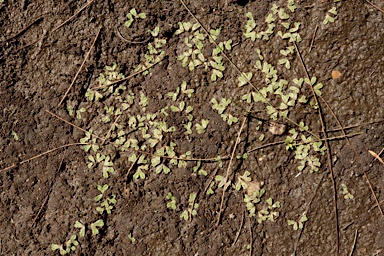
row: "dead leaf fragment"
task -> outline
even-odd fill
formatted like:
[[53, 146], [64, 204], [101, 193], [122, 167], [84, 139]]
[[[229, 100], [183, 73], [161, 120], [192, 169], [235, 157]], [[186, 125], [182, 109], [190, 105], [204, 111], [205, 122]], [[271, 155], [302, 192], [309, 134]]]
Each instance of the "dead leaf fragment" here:
[[336, 70], [333, 70], [332, 73], [332, 79], [336, 79], [340, 77], [342, 75], [340, 71]]
[[276, 123], [274, 122], [270, 122], [269, 128], [269, 132], [270, 132], [274, 135], [281, 135], [285, 132], [286, 126], [283, 124]]
[[265, 182], [261, 181], [253, 180], [254, 181], [247, 182], [247, 193], [249, 196], [254, 195], [252, 194], [256, 191], [261, 191], [259, 190], [263, 187], [264, 183]]

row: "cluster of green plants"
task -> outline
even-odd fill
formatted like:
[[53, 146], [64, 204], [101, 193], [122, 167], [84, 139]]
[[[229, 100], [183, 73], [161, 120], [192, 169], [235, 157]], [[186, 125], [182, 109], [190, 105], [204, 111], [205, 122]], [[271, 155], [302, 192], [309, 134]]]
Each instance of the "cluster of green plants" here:
[[[77, 237], [84, 237], [89, 226], [93, 236], [99, 234], [99, 229], [105, 226], [103, 218], [111, 214], [117, 203], [118, 195], [111, 193], [109, 179], [112, 175], [116, 175], [114, 160], [104, 147], [106, 143], [113, 146], [115, 150], [124, 154], [133, 170], [132, 179], [142, 180], [151, 175], [169, 175], [176, 169], [187, 169], [188, 160], [197, 164], [190, 171], [201, 176], [209, 175], [201, 160], [193, 159], [193, 151], [180, 152], [172, 134], [181, 129], [186, 138], [202, 135], [209, 130], [210, 119], [195, 120], [193, 102], [195, 89], [185, 81], [165, 93], [166, 98], [172, 104], [150, 113], [147, 108], [151, 102], [143, 90], [128, 90], [124, 85], [115, 83], [126, 78], [116, 63], [111, 66], [106, 66], [98, 78], [99, 87], [88, 89], [85, 95], [87, 102], [76, 107], [71, 105], [66, 106], [71, 117], [76, 112], [76, 118], [83, 119], [83, 115], [89, 112], [89, 106], [102, 106], [93, 122], [103, 126], [90, 128], [79, 142], [88, 144], [82, 147], [87, 154], [87, 165], [90, 170], [100, 173], [100, 182], [95, 189], [100, 193], [94, 198], [96, 211], [99, 215], [94, 222], [86, 225], [77, 220], [74, 227], [79, 229], [79, 235], [74, 234], [64, 245], [52, 244], [52, 250], [59, 250], [62, 255], [75, 250], [78, 244]], [[274, 4], [266, 17], [264, 25], [258, 25], [250, 11], [245, 15], [247, 19], [244, 29], [244, 39], [249, 40], [256, 45], [261, 43], [265, 44], [271, 40], [280, 40], [281, 49], [277, 49], [280, 58], [273, 64], [262, 52], [259, 47], [254, 47], [257, 58], [253, 60], [252, 70], [239, 74], [236, 86], [244, 88], [257, 79], [258, 88], [252, 88], [242, 95], [220, 96], [213, 96], [210, 101], [211, 106], [229, 126], [238, 124], [239, 111], [231, 104], [241, 105], [243, 109], [254, 109], [267, 114], [271, 121], [284, 120], [294, 126], [285, 135], [286, 150], [294, 151], [298, 171], [317, 172], [321, 165], [319, 156], [324, 154], [326, 149], [319, 137], [312, 133], [303, 120], [291, 120], [290, 114], [298, 105], [316, 110], [318, 106], [311, 95], [306, 95], [305, 87], [312, 86], [316, 95], [321, 95], [322, 83], [318, 82], [316, 77], [287, 79], [284, 77], [293, 77], [291, 68], [295, 52], [294, 44], [302, 42], [299, 32], [301, 24], [292, 18], [296, 8], [294, 0], [288, 0], [285, 6]], [[218, 83], [225, 75], [225, 71], [228, 65], [226, 54], [232, 50], [232, 39], [221, 40], [221, 28], [210, 29], [208, 35], [199, 23], [179, 22], [175, 35], [183, 38], [182, 52], [177, 58], [181, 65], [192, 72], [199, 68], [209, 71], [209, 81]], [[234, 184], [221, 174], [216, 175], [214, 181], [210, 182], [206, 194], [213, 195], [217, 189], [225, 189], [230, 186], [234, 190], [243, 192], [243, 201], [250, 217], [257, 216], [259, 224], [265, 221], [275, 221], [279, 216], [280, 202], [270, 198], [263, 200], [266, 191], [263, 187], [250, 191], [249, 186], [252, 180], [250, 171], [246, 171], [241, 175], [236, 173], [236, 183]], [[163, 59], [165, 55], [166, 39], [160, 38], [160, 27], [148, 31], [152, 38], [140, 63], [134, 67], [134, 71], [147, 75], [149, 68]], [[180, 218], [187, 221], [198, 214], [199, 205], [196, 191], [189, 194], [187, 202], [179, 202], [187, 207], [181, 210]], [[130, 9], [125, 26], [129, 29], [135, 20], [146, 18], [146, 14]], [[178, 115], [185, 119], [181, 127], [169, 126], [165, 120], [171, 115]], [[166, 207], [172, 210], [177, 210], [177, 199], [171, 192], [166, 195]], [[304, 213], [298, 221], [288, 220], [288, 225], [292, 225], [294, 230], [302, 228], [307, 218]], [[238, 160], [247, 161], [248, 153], [235, 156]], [[223, 160], [218, 156], [216, 160], [219, 168], [223, 167]], [[107, 135], [93, 134], [97, 131], [108, 131]], [[209, 56], [204, 55], [206, 47], [212, 50]], [[343, 193], [350, 198], [350, 193], [343, 186]], [[127, 235], [134, 244], [136, 240], [131, 233]], [[337, 15], [336, 9], [330, 9], [329, 14]], [[260, 134], [259, 141], [264, 140], [264, 134]], [[258, 131], [262, 123], [258, 121], [257, 126]], [[103, 141], [99, 136], [106, 136]], [[328, 13], [330, 18], [327, 22], [333, 22]]]

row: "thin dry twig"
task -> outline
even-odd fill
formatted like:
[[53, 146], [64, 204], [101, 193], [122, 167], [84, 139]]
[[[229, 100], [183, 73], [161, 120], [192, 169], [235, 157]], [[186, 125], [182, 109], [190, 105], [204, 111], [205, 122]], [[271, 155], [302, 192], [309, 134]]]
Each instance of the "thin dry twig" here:
[[240, 235], [242, 227], [244, 223], [245, 211], [243, 211], [243, 213], [239, 229], [238, 230], [235, 238], [233, 244], [232, 242], [232, 247], [235, 245]]
[[[45, 111], [50, 114], [60, 120], [72, 126], [77, 129], [82, 131], [86, 133], [87, 131], [88, 133], [88, 131], [70, 122], [55, 114], [48, 110]], [[94, 134], [90, 135], [93, 136], [101, 140], [102, 140], [104, 139]]]
[[79, 74], [83, 67], [91, 52], [98, 37], [101, 30], [101, 28], [100, 27], [93, 41], [91, 46], [84, 59], [73, 80], [72, 81], [72, 82], [62, 98], [58, 105], [59, 106], [60, 106], [66, 97], [73, 85]]
[[380, 212], [383, 218], [384, 218], [384, 213], [381, 207], [376, 195], [368, 178], [368, 176], [366, 172], [364, 172], [364, 175], [370, 188], [372, 194], [375, 200], [376, 204], [377, 205]]
[[315, 39], [316, 33], [318, 29], [318, 25], [316, 24], [315, 30], [313, 34], [309, 49], [309, 52], [311, 52], [311, 50], [312, 50]]
[[12, 36], [11, 36], [7, 39], [5, 40], [8, 41], [12, 39], [17, 37], [26, 31], [33, 25], [41, 20], [42, 20], [45, 18], [41, 16], [35, 20], [28, 25], [24, 28]]
[[[369, 150], [367, 151], [380, 162], [384, 165], [384, 162], [379, 155], [381, 154], [377, 154], [373, 151]], [[381, 152], [383, 151], [382, 149]]]
[[38, 212], [33, 220], [32, 219], [31, 227], [33, 227], [33, 226], [36, 222], [44, 206], [48, 200], [49, 196], [52, 191], [53, 186], [55, 182], [57, 175], [58, 171], [59, 172], [63, 162], [64, 158], [65, 158], [66, 150], [65, 150], [62, 157], [56, 173], [55, 172], [55, 177], [47, 194]]
[[102, 89], [108, 86], [110, 86], [127, 80], [147, 70], [151, 68], [161, 62], [164, 59], [160, 59], [160, 60], [152, 64], [144, 69], [134, 73], [130, 75], [129, 76], [119, 80], [113, 82], [109, 84], [96, 87], [91, 88], [94, 90], [98, 89]]
[[[325, 175], [325, 172], [324, 172], [321, 177], [316, 187], [315, 191], [312, 196], [312, 197], [308, 203], [306, 208], [305, 213], [308, 213], [311, 205], [316, 195], [322, 181]], [[301, 229], [299, 234], [296, 240], [294, 247], [294, 251], [292, 255], [293, 256], [295, 256], [297, 251], [299, 241], [301, 237], [304, 230], [304, 229], [306, 222], [303, 223], [303, 228]]]
[[110, 128], [107, 134], [103, 140], [103, 144], [107, 139], [109, 139], [111, 133], [114, 128], [117, 124], [117, 123], [121, 116], [118, 116]]
[[[314, 140], [310, 142], [306, 142], [302, 143], [292, 144], [292, 146], [296, 146], [308, 144], [315, 142], [324, 141], [328, 140], [328, 141], [341, 139], [345, 139], [345, 137], [352, 137], [357, 136], [362, 134], [362, 132], [357, 132], [359, 133], [349, 134], [345, 135], [347, 136], [340, 135], [342, 136], [329, 137], [326, 139]], [[272, 146], [277, 145], [284, 144], [287, 142], [283, 141], [276, 141], [278, 142], [274, 142], [266, 144], [260, 146], [247, 151], [247, 153], [251, 153], [252, 152], [263, 148]], [[298, 140], [300, 139], [295, 139]]]
[[379, 7], [371, 2], [367, 0], [365, 1], [369, 3], [369, 4], [383, 13], [384, 13], [384, 10]]
[[131, 44], [143, 44], [148, 42], [149, 40], [149, 39], [142, 41], [133, 41], [127, 40], [127, 39], [123, 37], [118, 29], [119, 28], [114, 29], [116, 30], [116, 34], [124, 41]]
[[[335, 181], [334, 176], [332, 163], [329, 145], [328, 140], [326, 140], [325, 143], [327, 151], [327, 157], [328, 167], [330, 171], [330, 173], [332, 184], [334, 196], [334, 212], [335, 216], [336, 236], [336, 256], [340, 255], [339, 254], [339, 226], [338, 222], [337, 201], [337, 194]], [[322, 114], [321, 107], [318, 100], [317, 95], [314, 90], [313, 86], [311, 82], [311, 79], [305, 65], [297, 45], [296, 42], [293, 42], [298, 56], [300, 60], [301, 64], [306, 75], [309, 80], [310, 87], [315, 100], [315, 104], [318, 106], [318, 112], [320, 123], [321, 123], [322, 131], [324, 138], [327, 139], [327, 134], [325, 130], [325, 128], [324, 119]], [[329, 108], [328, 104], [327, 105]]]
[[76, 16], [78, 14], [92, 3], [93, 3], [94, 0], [88, 0], [86, 5], [85, 5], [82, 7], [77, 11], [69, 18], [58, 26], [51, 31], [52, 34], [54, 32], [63, 26]]
[[204, 190], [201, 195], [205, 195], [206, 193], [206, 192], [210, 186], [211, 183], [215, 177], [218, 170], [218, 169], [217, 167], [211, 175], [211, 178], [210, 179], [207, 183], [207, 184], [204, 189]]
[[44, 156], [45, 155], [53, 152], [60, 149], [72, 146], [79, 145], [88, 145], [88, 143], [70, 143], [72, 144], [68, 144], [61, 146], [55, 148], [47, 151], [43, 153], [39, 154], [15, 164], [12, 165], [0, 170], [0, 173], [11, 169], [19, 165], [21, 165], [28, 162], [40, 157]]
[[124, 192], [125, 192], [127, 197], [128, 197], [128, 193], [127, 184], [128, 176], [130, 172], [136, 164], [141, 155], [141, 154], [137, 156], [137, 157], [128, 170], [126, 176], [125, 175], [124, 188]]
[[356, 246], [356, 243], [358, 235], [358, 231], [356, 228], [354, 239], [352, 246], [351, 251], [349, 255], [350, 256], [352, 256]]
[[250, 246], [249, 251], [249, 256], [252, 256], [253, 242], [253, 238], [251, 224], [251, 220], [248, 214], [247, 216], [248, 221], [249, 225], [249, 229], [250, 237], [249, 248]]
[[235, 142], [234, 148], [233, 148], [229, 163], [226, 171], [225, 182], [226, 184], [224, 185], [221, 200], [220, 209], [218, 213], [217, 221], [216, 226], [218, 226], [220, 221], [222, 210], [223, 212], [223, 207], [225, 192], [231, 183], [228, 179], [231, 172], [231, 168], [232, 162], [235, 156], [237, 146], [240, 142], [240, 137], [246, 121], [247, 120], [247, 116], [245, 116], [239, 131]]

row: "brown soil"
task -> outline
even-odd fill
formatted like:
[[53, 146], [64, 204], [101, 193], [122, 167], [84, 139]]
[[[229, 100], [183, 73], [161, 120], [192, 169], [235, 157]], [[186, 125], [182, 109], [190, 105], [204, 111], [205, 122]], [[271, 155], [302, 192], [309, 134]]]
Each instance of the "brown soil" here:
[[[282, 119], [277, 120], [287, 127], [281, 135], [268, 132], [271, 123], [265, 111], [254, 108], [241, 129], [245, 109], [250, 107], [240, 97], [253, 89], [247, 86], [237, 87], [239, 73], [225, 60], [224, 78], [211, 82], [211, 70], [200, 67], [191, 72], [176, 59], [186, 48], [183, 35], [175, 35], [179, 22], [196, 22], [180, 1], [94, 1], [60, 28], [54, 30], [87, 3], [83, 1], [4, 1], [0, 6], [0, 107], [1, 111], [0, 150], [0, 255], [53, 255], [51, 244], [62, 244], [80, 231], [73, 226], [77, 220], [86, 225], [86, 236], [76, 238], [79, 243], [72, 255], [250, 255], [325, 255], [336, 254], [337, 235], [333, 187], [327, 164], [327, 155], [321, 157], [322, 166], [318, 172], [310, 173], [308, 167], [299, 172], [293, 151], [287, 151], [284, 144], [278, 144], [251, 151], [266, 144], [284, 140], [293, 125]], [[335, 113], [348, 134], [362, 133], [350, 138], [355, 154], [344, 138], [331, 140], [329, 144], [336, 188], [340, 255], [379, 255], [384, 252], [384, 221], [366, 179], [367, 176], [379, 202], [384, 200], [384, 166], [369, 154], [368, 149], [378, 153], [384, 148], [384, 78], [384, 38], [383, 13], [364, 1], [317, 1], [298, 2], [293, 18], [301, 22], [300, 33], [303, 41], [298, 45], [309, 73], [323, 83], [322, 95]], [[192, 171], [197, 161], [189, 161], [186, 168], [174, 167], [170, 174], [158, 174], [149, 169], [144, 180], [133, 178], [137, 165], [130, 169], [128, 157], [133, 153], [120, 151], [110, 140], [100, 144], [100, 151], [112, 158], [114, 171], [107, 180], [102, 177], [101, 166], [87, 168], [89, 154], [78, 145], [58, 149], [30, 160], [26, 160], [60, 146], [79, 142], [84, 132], [50, 114], [48, 110], [77, 126], [104, 138], [114, 121], [126, 127], [130, 116], [156, 112], [175, 103], [166, 94], [175, 90], [184, 81], [195, 91], [192, 97], [180, 96], [189, 105], [193, 106], [194, 123], [206, 118], [209, 122], [206, 133], [185, 135], [186, 116], [168, 111], [170, 116], [162, 117], [169, 127], [174, 125], [178, 131], [164, 134], [164, 145], [175, 142], [177, 156], [191, 150], [193, 158], [214, 158], [218, 156], [230, 156], [236, 144], [236, 156], [249, 152], [246, 159], [234, 159], [230, 169], [230, 178], [234, 182], [246, 171], [250, 171], [252, 179], [263, 183], [266, 193], [257, 207], [258, 212], [267, 205], [265, 200], [270, 197], [281, 203], [276, 220], [258, 223], [257, 216], [249, 218], [243, 199], [244, 193], [229, 187], [225, 194], [220, 222], [216, 225], [222, 197], [222, 188], [215, 187], [215, 195], [205, 195], [205, 189], [216, 174], [225, 176], [229, 161], [224, 158], [222, 169], [216, 161], [203, 161], [202, 168], [207, 171], [207, 177]], [[218, 0], [213, 1], [185, 1], [188, 8], [207, 29], [222, 28], [218, 41], [232, 39], [234, 47], [227, 55], [244, 72], [256, 72], [251, 82], [260, 87], [264, 80], [253, 68], [257, 55], [254, 48], [259, 48], [269, 63], [277, 63], [282, 40], [252, 41], [243, 36], [248, 11], [261, 27], [274, 1], [244, 1]], [[120, 106], [107, 91], [100, 102], [88, 102], [85, 95], [88, 88], [98, 87], [98, 77], [105, 67], [117, 63], [125, 76], [135, 73], [134, 66], [143, 63], [148, 43], [155, 40], [147, 31], [160, 27], [159, 37], [167, 40], [164, 59], [153, 67], [147, 75], [139, 74], [120, 84], [128, 88], [122, 95], [130, 90], [139, 98], [141, 93], [147, 96], [149, 104], [145, 111], [136, 101], [120, 119], [104, 124], [100, 118], [105, 114], [103, 106]], [[298, 122], [302, 120], [318, 135], [321, 130], [318, 112], [307, 105], [293, 109], [289, 117]], [[235, 125], [227, 125], [209, 103], [213, 99], [231, 98], [234, 103], [228, 111], [240, 119]], [[97, 185], [109, 184], [108, 197], [115, 193], [117, 201], [110, 214], [97, 212], [95, 198], [99, 193]], [[321, 102], [328, 137], [342, 136], [338, 125], [325, 104]], [[197, 193], [198, 213], [187, 221], [180, 218], [180, 214], [188, 208], [188, 199], [191, 192]], [[286, 73], [285, 80], [305, 76], [299, 58], [291, 54], [291, 71]], [[146, 19], [135, 21], [129, 29], [123, 25], [131, 8], [146, 13]], [[100, 33], [86, 61], [63, 103], [58, 106], [78, 71], [99, 29]], [[302, 230], [295, 230], [287, 224], [287, 220], [298, 220], [305, 211], [308, 219]], [[334, 23], [322, 24], [327, 11], [335, 6], [338, 13]], [[69, 105], [75, 109], [86, 108], [80, 120], [67, 112]], [[101, 218], [105, 224], [94, 237], [90, 225]], [[175, 210], [167, 208], [167, 193], [176, 197], [177, 205]], [[345, 200], [341, 183], [345, 184], [354, 198]], [[341, 78], [331, 79], [333, 69], [341, 72]], [[210, 54], [214, 45], [207, 40], [206, 54]], [[275, 64], [279, 73], [284, 73], [283, 66]], [[311, 92], [308, 88], [302, 91], [311, 99]], [[258, 140], [261, 134], [265, 135], [264, 141]], [[286, 1], [281, 1], [280, 6], [286, 6]], [[313, 48], [308, 49], [314, 37]], [[129, 236], [137, 239], [133, 244]], [[240, 130], [240, 140], [235, 143]]]

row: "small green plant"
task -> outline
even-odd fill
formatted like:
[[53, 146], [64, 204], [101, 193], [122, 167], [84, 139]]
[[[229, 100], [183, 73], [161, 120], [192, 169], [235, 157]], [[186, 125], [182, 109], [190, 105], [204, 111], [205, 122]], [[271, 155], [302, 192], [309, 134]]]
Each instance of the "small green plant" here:
[[209, 123], [209, 120], [203, 119], [202, 118], [201, 124], [195, 124], [195, 127], [198, 134], [202, 134], [205, 133], [205, 129], [206, 129]]
[[[324, 20], [323, 19], [323, 24], [326, 25], [329, 23], [333, 23], [335, 20], [335, 15], [336, 17], [338, 13], [337, 12], [336, 7], [334, 7], [329, 10], [328, 11]], [[332, 16], [330, 15], [331, 13], [332, 15]]]
[[17, 141], [19, 140], [19, 138], [16, 132], [12, 131], [11, 130], [11, 135], [12, 135], [14, 140]]
[[303, 227], [303, 223], [307, 221], [308, 219], [305, 212], [301, 215], [301, 216], [299, 220], [297, 221], [299, 222], [297, 222], [293, 220], [288, 220], [288, 225], [292, 225], [293, 226], [293, 230], [295, 230], [295, 231], [299, 229], [302, 229]]
[[98, 220], [93, 223], [91, 223], [90, 228], [91, 226], [92, 235], [94, 236], [99, 234], [99, 229], [103, 227], [104, 225], [104, 221], [101, 219]]
[[[100, 88], [104, 88], [104, 90], [107, 90], [108, 88], [105, 88], [109, 85], [114, 82], [125, 78], [125, 77], [121, 72], [120, 74], [120, 69], [118, 65], [115, 63], [111, 66], [105, 66], [104, 71], [105, 72], [100, 73], [99, 78], [98, 76], [99, 86]], [[95, 100], [101, 96], [95, 93], [94, 94], [94, 98]], [[92, 96], [92, 93], [88, 93], [89, 96], [87, 97], [90, 99], [89, 97]], [[112, 92], [113, 88], [110, 88], [110, 92]]]
[[264, 221], [268, 220], [272, 222], [276, 221], [274, 220], [279, 217], [279, 212], [273, 210], [277, 209], [275, 208], [280, 208], [280, 203], [279, 201], [273, 202], [273, 199], [271, 198], [266, 199], [267, 207], [265, 207], [261, 210], [259, 211], [258, 216], [258, 223], [262, 223]]
[[82, 118], [81, 114], [86, 112], [86, 109], [83, 107], [77, 110], [76, 111], [76, 118], [78, 119], [82, 119]]
[[144, 13], [139, 13], [139, 15], [134, 7], [133, 9], [131, 9], [127, 15], [128, 20], [124, 23], [125, 26], [129, 28], [131, 26], [135, 19], [140, 18], [140, 19], [144, 19], [146, 18], [146, 14]]
[[128, 237], [130, 240], [133, 245], [136, 241], [136, 240], [132, 235], [130, 232], [128, 235]]
[[172, 193], [168, 193], [166, 197], [166, 199], [170, 200], [167, 204], [167, 208], [169, 208], [175, 210], [177, 206], [176, 205], [176, 197], [173, 196]]
[[[105, 211], [108, 213], [106, 214], [111, 214], [111, 210], [113, 209], [113, 205], [117, 203], [115, 194], [114, 193], [111, 197], [107, 198], [102, 202], [101, 201], [100, 207], [96, 207], [96, 209], [101, 215]], [[100, 201], [104, 195], [104, 193], [109, 186], [106, 184], [103, 186], [98, 185], [97, 187], [101, 194], [100, 194], [96, 197], [95, 198], [96, 201]]]
[[81, 139], [80, 138], [80, 143], [88, 143], [86, 142], [90, 143], [88, 144], [83, 147], [84, 151], [88, 152], [91, 149], [91, 147], [94, 152], [97, 152], [99, 148], [99, 146], [96, 141], [98, 139], [96, 138], [92, 138], [92, 130], [88, 131], [90, 132], [85, 132], [85, 137]]
[[199, 206], [199, 204], [195, 202], [197, 194], [193, 192], [193, 193], [190, 194], [188, 202], [188, 209], [182, 212], [182, 213], [180, 216], [181, 219], [188, 220], [193, 216], [197, 215], [197, 210]]
[[238, 180], [235, 186], [235, 188], [238, 192], [241, 188], [245, 190], [248, 188], [248, 183], [252, 180], [250, 176], [250, 172], [249, 171], [245, 171], [243, 175], [238, 177], [237, 180]]
[[251, 217], [255, 216], [256, 210], [256, 204], [257, 204], [261, 201], [261, 197], [265, 194], [265, 189], [263, 188], [259, 190], [255, 190], [251, 195], [248, 195], [247, 192], [244, 196], [244, 202], [246, 203], [246, 207], [249, 213], [250, 218]]
[[70, 239], [63, 245], [56, 244], [52, 244], [51, 247], [52, 251], [54, 251], [59, 250], [60, 254], [61, 255], [65, 255], [75, 250], [77, 245], [79, 244], [76, 239], [77, 237], [76, 235], [72, 235]]
[[166, 39], [155, 38], [153, 44], [152, 43], [148, 43], [147, 49], [148, 49], [144, 56], [145, 62], [144, 60], [144, 64], [139, 64], [135, 66], [134, 67], [135, 71], [137, 72], [145, 70], [145, 71], [141, 74], [146, 75], [149, 73], [150, 67], [156, 63], [160, 62], [163, 58], [166, 52], [162, 49], [166, 43]]
[[85, 225], [78, 221], [76, 221], [74, 225], [75, 228], [80, 228], [79, 235], [80, 237], [84, 237], [85, 235]]
[[348, 187], [343, 183], [341, 184], [343, 191], [344, 199], [345, 199], [349, 200], [354, 198], [354, 197], [349, 191]]

